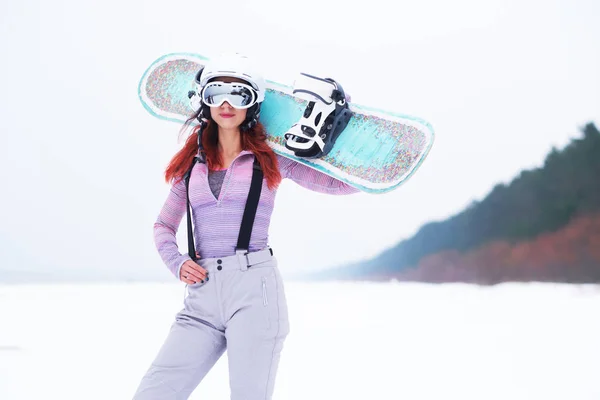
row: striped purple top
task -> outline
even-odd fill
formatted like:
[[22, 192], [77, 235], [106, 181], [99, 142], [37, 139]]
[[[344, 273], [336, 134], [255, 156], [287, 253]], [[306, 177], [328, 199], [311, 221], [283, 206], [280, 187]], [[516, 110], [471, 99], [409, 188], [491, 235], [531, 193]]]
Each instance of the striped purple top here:
[[[253, 166], [254, 156], [252, 152], [244, 150], [233, 160], [226, 173], [219, 196], [216, 199], [208, 183], [208, 169], [206, 164], [197, 163], [192, 170], [189, 187], [189, 194], [194, 226], [194, 237], [196, 248], [201, 258], [210, 258], [234, 255], [244, 210], [249, 190]], [[176, 239], [176, 233], [187, 208], [185, 184], [183, 180], [173, 184], [154, 226], [154, 239], [159, 254], [170, 271], [178, 278], [181, 265], [190, 258], [187, 253], [183, 254], [179, 251]], [[322, 193], [340, 195], [356, 193], [360, 190], [325, 174], [288, 158], [277, 155], [281, 175], [283, 179], [289, 178], [307, 189]], [[264, 180], [250, 241], [250, 251], [260, 250], [268, 246], [268, 232], [277, 189], [271, 191]]]

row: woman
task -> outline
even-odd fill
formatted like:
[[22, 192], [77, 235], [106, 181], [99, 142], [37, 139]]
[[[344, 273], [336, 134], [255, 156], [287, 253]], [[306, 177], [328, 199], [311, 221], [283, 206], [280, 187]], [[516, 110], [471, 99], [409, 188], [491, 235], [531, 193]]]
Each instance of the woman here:
[[[288, 178], [313, 191], [332, 194], [351, 194], [359, 191], [342, 182], [292, 160], [275, 154], [267, 143], [264, 128], [258, 121], [260, 106], [265, 96], [265, 80], [251, 68], [248, 58], [232, 55], [213, 60], [196, 76], [202, 105], [188, 123], [196, 118], [208, 122], [197, 127], [184, 146], [173, 158], [166, 171], [166, 181], [174, 183], [154, 226], [155, 241], [159, 254], [171, 272], [187, 286], [188, 293], [165, 342], [139, 385], [134, 399], [186, 399], [227, 349], [231, 395], [232, 400], [270, 399], [274, 389], [275, 377], [284, 341], [289, 331], [288, 314], [284, 287], [275, 257], [268, 244], [268, 230], [277, 188], [283, 178]], [[175, 235], [187, 207], [188, 193], [194, 222], [195, 257], [179, 252]], [[246, 211], [252, 177], [257, 169], [265, 175], [255, 213]], [[253, 223], [245, 235], [241, 229], [244, 213], [252, 213]], [[184, 177], [192, 164], [187, 192]]]

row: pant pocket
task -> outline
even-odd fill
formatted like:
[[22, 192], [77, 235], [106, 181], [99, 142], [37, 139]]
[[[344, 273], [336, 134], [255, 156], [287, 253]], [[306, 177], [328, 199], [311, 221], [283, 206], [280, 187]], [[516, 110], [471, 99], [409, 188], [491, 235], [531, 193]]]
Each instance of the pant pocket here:
[[275, 268], [269, 270], [269, 272], [261, 274], [260, 281], [261, 304], [266, 321], [266, 328], [272, 336], [277, 336], [286, 335], [289, 330], [289, 326], [287, 304], [286, 298], [282, 281]]
[[263, 306], [267, 307], [269, 303], [268, 301], [267, 282], [267, 277], [263, 275], [261, 280], [262, 282], [262, 290], [263, 302]]
[[210, 299], [206, 286], [208, 282], [206, 280], [203, 282], [198, 282], [194, 284], [186, 284], [184, 292], [184, 305], [185, 309], [191, 312], [198, 313], [202, 315], [208, 311], [208, 307], [214, 302]]

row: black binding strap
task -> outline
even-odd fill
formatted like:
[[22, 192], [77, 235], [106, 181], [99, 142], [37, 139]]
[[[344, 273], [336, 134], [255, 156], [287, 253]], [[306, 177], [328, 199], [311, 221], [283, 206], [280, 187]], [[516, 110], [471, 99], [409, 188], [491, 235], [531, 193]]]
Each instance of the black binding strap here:
[[[253, 226], [262, 188], [263, 176], [263, 172], [256, 156], [253, 165], [253, 170], [249, 193], [243, 216], [237, 244], [236, 250], [244, 250], [248, 251]], [[191, 214], [191, 209], [189, 197], [189, 183], [191, 172], [196, 162], [203, 162], [199, 157], [195, 157], [190, 168], [184, 177], [186, 186], [187, 208], [188, 247], [188, 254], [193, 261], [197, 260], [194, 242], [192, 221]]]

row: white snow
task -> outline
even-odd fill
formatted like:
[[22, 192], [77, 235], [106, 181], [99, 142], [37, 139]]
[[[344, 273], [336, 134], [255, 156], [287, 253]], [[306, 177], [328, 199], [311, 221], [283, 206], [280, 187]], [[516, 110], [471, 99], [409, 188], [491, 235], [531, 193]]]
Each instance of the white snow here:
[[[506, 284], [488, 288], [457, 284], [435, 285], [388, 283], [309, 283], [286, 282], [292, 331], [286, 342], [276, 384], [275, 399], [368, 399], [555, 400], [593, 400], [600, 399], [600, 287], [592, 285]], [[140, 379], [160, 346], [183, 299], [183, 286], [178, 284], [103, 284], [0, 285], [0, 400], [42, 399], [130, 399]], [[197, 388], [191, 399], [229, 399], [226, 354]]]

